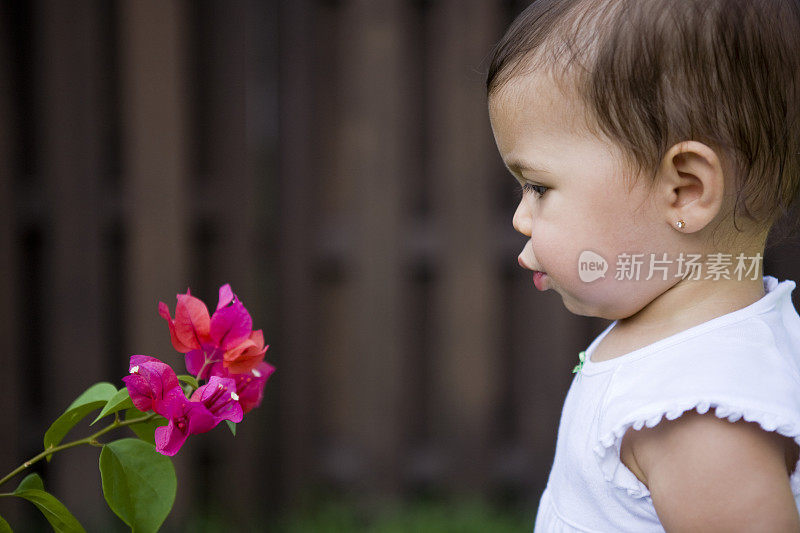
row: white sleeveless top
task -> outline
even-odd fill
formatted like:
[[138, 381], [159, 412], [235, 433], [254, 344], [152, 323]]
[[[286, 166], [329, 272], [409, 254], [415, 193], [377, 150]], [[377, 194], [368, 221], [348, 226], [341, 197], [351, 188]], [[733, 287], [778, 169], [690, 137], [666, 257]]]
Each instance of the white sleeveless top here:
[[[692, 408], [703, 414], [711, 409], [717, 417], [738, 420], [757, 421], [763, 429], [791, 437], [800, 445], [800, 317], [790, 301], [795, 282], [788, 280], [779, 283], [775, 277], [763, 276], [766, 295], [749, 306], [718, 317], [616, 358], [593, 363], [590, 356], [599, 342], [617, 324], [616, 320], [588, 346], [584, 366], [574, 378], [566, 398], [559, 426], [555, 457], [546, 488], [541, 498], [534, 528], [535, 533], [568, 532], [663, 532], [648, 490], [620, 460], [620, 445], [627, 428], [653, 427], [665, 416], [671, 421]], [[790, 485], [800, 511], [800, 460], [790, 477]]]

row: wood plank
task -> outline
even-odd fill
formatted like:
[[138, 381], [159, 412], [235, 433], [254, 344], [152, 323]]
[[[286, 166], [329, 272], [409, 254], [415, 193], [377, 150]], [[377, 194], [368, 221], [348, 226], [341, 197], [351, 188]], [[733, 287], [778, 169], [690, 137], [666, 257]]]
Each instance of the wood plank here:
[[[197, 35], [203, 45], [194, 52], [203, 55], [200, 79], [208, 99], [201, 103], [205, 116], [201, 123], [206, 127], [207, 147], [205, 158], [207, 175], [198, 177], [205, 204], [213, 209], [207, 213], [196, 213], [195, 218], [208, 217], [212, 235], [211, 248], [202, 265], [208, 270], [204, 278], [211, 280], [212, 286], [206, 288], [209, 303], [215, 301], [217, 286], [229, 282], [253, 315], [255, 328], [265, 327], [260, 295], [256, 291], [256, 219], [257, 201], [255, 176], [250, 169], [251, 154], [247, 134], [248, 119], [246, 101], [247, 68], [246, 29], [249, 14], [246, 1], [213, 0], [198, 5], [202, 31]], [[214, 432], [204, 439], [204, 447], [210, 458], [209, 482], [205, 488], [206, 497], [224, 509], [229, 520], [241, 520], [240, 528], [246, 527], [246, 517], [251, 517], [254, 503], [263, 504], [258, 497], [263, 480], [256, 468], [261, 457], [261, 444], [257, 439], [262, 410], [257, 410], [247, 415], [235, 439], [227, 432]], [[228, 481], [232, 478], [236, 480], [236, 491], [231, 491]], [[251, 494], [252, 498], [242, 498], [242, 494]]]
[[[275, 342], [278, 334], [280, 309], [276, 302], [282, 282], [279, 276], [279, 241], [280, 237], [279, 200], [280, 181], [279, 168], [279, 111], [278, 106], [279, 66], [279, 0], [246, 0], [243, 30], [245, 36], [244, 49], [245, 114], [244, 119], [246, 153], [245, 170], [253, 198], [249, 221], [252, 240], [247, 243], [253, 276], [252, 298], [248, 297], [256, 326], [263, 329], [266, 343], [271, 346], [265, 359], [276, 366], [283, 348]], [[281, 462], [279, 452], [281, 428], [279, 424], [280, 408], [275, 378], [266, 385], [263, 402], [246, 430], [254, 434], [253, 458], [249, 466], [259, 497], [255, 502], [266, 516], [274, 515], [284, 504], [279, 477]]]
[[[165, 325], [157, 311], [158, 301], [166, 301], [174, 313], [175, 293], [184, 292], [191, 282], [187, 276], [188, 241], [187, 220], [192, 196], [187, 177], [187, 106], [185, 32], [186, 17], [184, 4], [176, 0], [143, 0], [134, 2], [121, 2], [118, 11], [120, 34], [120, 89], [122, 153], [122, 184], [124, 203], [124, 228], [127, 245], [125, 253], [125, 292], [127, 308], [126, 332], [127, 352], [149, 354], [162, 357], [177, 368], [182, 366], [182, 358], [171, 346]], [[191, 450], [191, 445], [175, 458], [181, 487], [192, 487]], [[167, 523], [174, 525], [182, 522], [192, 495], [190, 490], [179, 490], [175, 507]]]
[[434, 185], [433, 204], [442, 237], [439, 286], [436, 290], [437, 365], [435, 374], [438, 409], [434, 418], [434, 427], [450, 458], [448, 483], [454, 488], [480, 489], [487, 476], [487, 455], [492, 439], [492, 421], [498, 401], [498, 379], [495, 359], [498, 348], [500, 310], [493, 229], [494, 184], [490, 179], [496, 156], [486, 113], [482, 76], [477, 69], [496, 35], [498, 12], [491, 3], [476, 0], [464, 1], [440, 1], [431, 6], [429, 45], [431, 53], [428, 75], [430, 81], [429, 138], [431, 158], [428, 174]]
[[406, 228], [407, 194], [404, 185], [409, 169], [405, 159], [412, 139], [408, 118], [409, 100], [407, 90], [408, 55], [407, 30], [411, 14], [408, 2], [397, 0], [365, 1], [348, 2], [341, 7], [339, 56], [340, 86], [339, 156], [337, 178], [348, 177], [352, 189], [345, 189], [349, 200], [342, 217], [353, 236], [353, 248], [349, 266], [346, 300], [348, 322], [346, 330], [353, 350], [344, 363], [348, 369], [344, 388], [339, 399], [349, 415], [343, 432], [347, 445], [353, 447], [361, 463], [358, 482], [372, 497], [396, 494], [400, 487], [399, 464], [403, 450], [402, 400], [406, 378], [404, 361], [407, 326], [403, 312], [409, 275], [404, 268], [403, 232]]
[[[99, 21], [96, 10], [87, 2], [71, 5], [62, 2], [45, 0], [37, 4], [34, 20], [38, 35], [36, 69], [40, 115], [38, 129], [41, 134], [41, 167], [48, 215], [45, 242], [46, 313], [45, 334], [46, 350], [44, 369], [47, 386], [45, 390], [45, 416], [49, 421], [58, 416], [75, 397], [93, 383], [106, 379], [103, 349], [103, 299], [100, 280], [102, 268], [101, 241], [102, 221], [95, 216], [100, 207], [100, 187], [101, 144], [98, 109], [95, 104], [100, 90]], [[97, 516], [96, 509], [105, 504], [94, 479], [83, 474], [96, 469], [96, 454], [79, 451], [66, 461], [59, 458], [51, 464], [48, 485], [82, 521]]]
[[[10, 470], [28, 457], [22, 457], [20, 423], [24, 403], [20, 399], [23, 391], [20, 385], [20, 345], [17, 336], [23, 327], [19, 320], [21, 296], [17, 290], [19, 259], [17, 237], [17, 214], [15, 206], [14, 183], [15, 158], [14, 147], [18, 130], [13, 111], [13, 94], [15, 81], [12, 57], [8, 33], [3, 33], [6, 38], [0, 39], [0, 123], [7, 126], [0, 129], [0, 369], [0, 408], [3, 413], [3, 430], [7, 438], [0, 439], [0, 455], [4, 471]], [[17, 524], [21, 513], [17, 505], [4, 504], [1, 515], [11, 524]], [[1, 3], [0, 8], [0, 23], [5, 31], [11, 23], [11, 9], [7, 3]], [[13, 480], [10, 485], [0, 488], [4, 492], [9, 492], [13, 486]]]
[[279, 295], [280, 319], [279, 335], [274, 342], [281, 348], [274, 360], [279, 369], [273, 379], [280, 395], [281, 461], [282, 492], [288, 502], [295, 502], [314, 475], [314, 468], [311, 460], [314, 456], [312, 423], [315, 406], [312, 402], [314, 397], [313, 382], [316, 314], [314, 305], [315, 291], [312, 269], [314, 221], [306, 206], [314, 197], [311, 179], [314, 171], [314, 108], [312, 96], [314, 77], [312, 58], [315, 32], [314, 4], [309, 0], [280, 2], [280, 87], [280, 168], [281, 186], [279, 203], [281, 226], [279, 255], [281, 286]]

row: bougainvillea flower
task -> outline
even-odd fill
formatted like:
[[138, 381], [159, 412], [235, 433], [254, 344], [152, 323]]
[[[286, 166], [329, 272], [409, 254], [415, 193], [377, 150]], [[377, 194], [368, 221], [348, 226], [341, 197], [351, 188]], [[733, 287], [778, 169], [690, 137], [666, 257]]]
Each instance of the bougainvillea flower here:
[[262, 330], [257, 330], [252, 332], [249, 338], [233, 348], [226, 351], [223, 356], [224, 361], [224, 365], [231, 373], [240, 374], [248, 373], [263, 361], [268, 346], [264, 347], [264, 338]]
[[207, 432], [215, 426], [213, 414], [200, 402], [189, 401], [185, 397], [181, 399], [177, 398], [170, 402], [168, 412], [164, 414], [169, 420], [169, 425], [155, 428], [155, 435], [156, 450], [161, 454], [171, 456], [175, 455], [185, 442], [189, 435]]
[[164, 415], [169, 419], [169, 425], [160, 427], [155, 429], [156, 450], [165, 455], [175, 455], [189, 435], [208, 432], [225, 419], [237, 423], [243, 419], [243, 412], [236, 389], [236, 382], [232, 379], [213, 376], [207, 384], [200, 387], [195, 391], [190, 399], [183, 397], [171, 397]]
[[[213, 315], [209, 316], [208, 310], [203, 302], [187, 293], [178, 295], [174, 321], [167, 305], [159, 301], [159, 312], [168, 324], [173, 346], [179, 352], [187, 354], [186, 361], [188, 371], [196, 376], [205, 368], [217, 361], [221, 361], [223, 353], [249, 340], [252, 333], [252, 319], [244, 306], [231, 289], [230, 284], [220, 287], [218, 305]], [[207, 377], [207, 371], [203, 374], [200, 379]]]
[[166, 406], [177, 396], [184, 396], [176, 375], [170, 366], [155, 358], [142, 355], [134, 355], [130, 357], [129, 375], [123, 378], [135, 407], [143, 412], [151, 410], [163, 415], [167, 410]]
[[230, 284], [226, 284], [220, 287], [219, 292], [217, 310], [230, 304], [236, 297], [231, 288]]
[[234, 347], [249, 339], [252, 331], [252, 318], [240, 300], [234, 297], [234, 299], [224, 306], [217, 309], [211, 319], [210, 326], [210, 337], [215, 344], [224, 350]]
[[261, 403], [265, 384], [276, 368], [263, 361], [267, 348], [262, 330], [252, 331], [252, 317], [227, 283], [219, 289], [218, 302], [213, 314], [209, 314], [207, 306], [188, 291], [178, 295], [174, 320], [166, 303], [159, 302], [159, 314], [168, 323], [172, 344], [176, 350], [184, 354], [188, 371], [198, 379], [208, 381], [187, 398], [172, 368], [156, 358], [140, 355], [131, 356], [130, 375], [123, 378], [134, 405], [141, 411], [154, 411], [168, 419], [168, 424], [155, 429], [156, 450], [165, 455], [175, 455], [191, 435], [209, 431], [225, 420], [239, 423], [245, 414]]
[[224, 420], [229, 420], [235, 423], [241, 422], [243, 415], [243, 410], [239, 403], [240, 399], [237, 392], [236, 383], [234, 379], [216, 376], [212, 376], [207, 384], [200, 387], [192, 394], [191, 401], [196, 401], [202, 403], [212, 414], [215, 418], [215, 425]]
[[234, 380], [236, 384], [236, 392], [239, 398], [238, 400], [245, 414], [261, 403], [263, 396], [263, 392], [266, 382], [276, 369], [268, 363], [262, 361], [249, 371], [245, 373], [234, 373], [227, 369], [221, 361], [210, 365], [208, 371], [210, 376], [226, 377]]
[[178, 352], [185, 353], [191, 350], [200, 349], [203, 343], [210, 341], [210, 316], [204, 303], [197, 298], [193, 297], [187, 288], [187, 293], [177, 295], [177, 301], [174, 322], [170, 314], [168, 306], [164, 302], [159, 302], [159, 313], [168, 323], [173, 346]]
[[261, 362], [250, 371], [242, 374], [230, 374], [228, 375], [236, 381], [236, 389], [239, 399], [239, 403], [244, 413], [248, 412], [259, 405], [263, 398], [263, 392], [266, 382], [275, 371], [275, 367], [265, 362]]
[[211, 343], [206, 343], [199, 349], [189, 351], [185, 355], [185, 363], [188, 372], [200, 380], [206, 380], [212, 375], [219, 375], [218, 373], [212, 372], [212, 368], [218, 363], [222, 363], [224, 353], [220, 348]]

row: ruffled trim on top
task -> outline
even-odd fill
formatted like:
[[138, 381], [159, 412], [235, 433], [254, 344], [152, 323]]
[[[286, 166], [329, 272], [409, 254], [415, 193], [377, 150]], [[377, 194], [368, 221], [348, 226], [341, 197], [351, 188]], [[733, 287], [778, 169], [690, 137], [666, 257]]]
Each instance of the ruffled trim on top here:
[[[621, 440], [630, 426], [639, 431], [644, 425], [651, 428], [658, 424], [665, 415], [668, 420], [673, 420], [679, 417], [685, 412], [694, 408], [701, 414], [706, 413], [711, 407], [715, 407], [714, 413], [719, 419], [726, 418], [733, 423], [742, 418], [749, 422], [757, 422], [766, 431], [776, 431], [782, 435], [791, 438], [800, 446], [800, 421], [774, 413], [751, 408], [742, 408], [714, 401], [698, 400], [677, 402], [677, 407], [667, 410], [659, 409], [648, 415], [640, 416], [622, 423], [600, 438], [600, 442], [594, 446], [593, 450], [598, 460], [604, 478], [615, 486], [626, 490], [629, 496], [635, 498], [647, 498], [651, 503], [650, 490], [620, 461]], [[790, 484], [793, 495], [800, 495], [800, 461], [797, 462], [790, 477]]]

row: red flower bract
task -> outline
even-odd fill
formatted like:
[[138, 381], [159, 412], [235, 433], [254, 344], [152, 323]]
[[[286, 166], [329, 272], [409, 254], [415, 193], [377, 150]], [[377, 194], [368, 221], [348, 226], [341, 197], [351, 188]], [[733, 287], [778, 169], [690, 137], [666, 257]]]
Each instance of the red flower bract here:
[[258, 330], [252, 332], [249, 338], [223, 354], [223, 364], [231, 373], [245, 374], [256, 368], [258, 364], [262, 362], [268, 346], [264, 347], [264, 339], [262, 330]]

